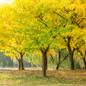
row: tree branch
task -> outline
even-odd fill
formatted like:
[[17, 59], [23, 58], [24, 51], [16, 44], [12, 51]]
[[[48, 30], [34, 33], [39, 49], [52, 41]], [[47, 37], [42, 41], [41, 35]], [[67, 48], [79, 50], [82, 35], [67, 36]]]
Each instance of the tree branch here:
[[65, 17], [61, 15], [54, 11], [53, 12], [59, 16], [67, 21], [68, 21]]
[[69, 54], [66, 56], [65, 57], [61, 62], [62, 63], [65, 59], [66, 61], [66, 59], [69, 55]]
[[82, 23], [83, 20], [86, 19], [86, 18], [82, 18], [78, 24]]

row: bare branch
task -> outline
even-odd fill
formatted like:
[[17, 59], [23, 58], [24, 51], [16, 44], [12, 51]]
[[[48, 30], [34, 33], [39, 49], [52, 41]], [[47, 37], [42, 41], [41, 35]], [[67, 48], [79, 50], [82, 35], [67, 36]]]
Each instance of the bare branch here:
[[62, 59], [61, 64], [65, 59], [66, 61], [66, 59], [69, 55], [68, 53], [63, 60]]
[[53, 12], [59, 16], [67, 21], [68, 21], [65, 17], [54, 11]]
[[16, 56], [15, 56], [18, 61], [19, 61], [18, 57]]

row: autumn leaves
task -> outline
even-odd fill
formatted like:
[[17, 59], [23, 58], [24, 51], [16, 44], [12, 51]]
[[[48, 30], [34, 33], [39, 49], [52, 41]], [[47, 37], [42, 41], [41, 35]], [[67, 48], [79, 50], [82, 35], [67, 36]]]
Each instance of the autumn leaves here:
[[[10, 7], [9, 5], [8, 5], [1, 9], [0, 10], [2, 14], [1, 13], [0, 17], [3, 22], [2, 23], [4, 27], [5, 28], [1, 27], [2, 30], [5, 29], [5, 34], [4, 32], [0, 32], [1, 37], [2, 37], [3, 43], [1, 43], [0, 44], [1, 44], [1, 49], [4, 49], [6, 54], [12, 57], [16, 57], [17, 58], [19, 62], [19, 67], [20, 65], [22, 66], [18, 68], [24, 69], [23, 66], [23, 56], [27, 53], [28, 53], [34, 49], [34, 51], [39, 51], [41, 54], [42, 52], [42, 62], [43, 60], [42, 66], [43, 72], [43, 76], [46, 76], [47, 62], [47, 53], [50, 49], [64, 48], [69, 51], [71, 62], [71, 69], [74, 69], [74, 63], [73, 58], [76, 50], [78, 53], [78, 51], [83, 52], [81, 48], [84, 46], [85, 47], [86, 47], [86, 38], [85, 40], [86, 34], [86, 10], [86, 3], [79, 0], [74, 1], [66, 0], [65, 1], [61, 0], [39, 0], [34, 1], [34, 0], [31, 1], [27, 0], [15, 0]], [[2, 15], [4, 15], [4, 18], [2, 18]], [[2, 46], [2, 45], [4, 42], [4, 46]], [[85, 52], [85, 48], [84, 49]]]

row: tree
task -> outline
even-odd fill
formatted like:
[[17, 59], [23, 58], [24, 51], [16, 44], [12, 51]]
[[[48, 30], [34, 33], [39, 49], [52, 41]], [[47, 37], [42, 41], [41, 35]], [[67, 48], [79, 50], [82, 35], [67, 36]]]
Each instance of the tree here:
[[[5, 54], [10, 56], [12, 57], [16, 57], [19, 63], [19, 69], [22, 69], [20, 70], [24, 69], [23, 62], [23, 57], [26, 53], [28, 49], [28, 46], [30, 49], [29, 45], [30, 47], [28, 40], [29, 42], [28, 35], [25, 34], [25, 33], [27, 29], [27, 27], [25, 30], [26, 25], [25, 25], [21, 24], [24, 22], [24, 24], [26, 24], [24, 21], [24, 19], [21, 19], [22, 14], [23, 16], [23, 11], [21, 14], [20, 11], [17, 11], [21, 8], [17, 9], [16, 10], [17, 5], [16, 8], [14, 2], [13, 5], [12, 3], [13, 7], [9, 5], [6, 5], [0, 9], [2, 13], [1, 16], [2, 19], [0, 19], [4, 21], [2, 23], [3, 27], [2, 26], [3, 31], [1, 30], [3, 33], [2, 35], [1, 33], [2, 40], [1, 38], [1, 42], [0, 42], [2, 46], [1, 48], [5, 50]], [[24, 13], [25, 20], [27, 18]], [[9, 19], [8, 16], [9, 16], [10, 16]], [[11, 12], [9, 11], [12, 10]], [[8, 19], [7, 21], [7, 17]], [[28, 24], [28, 21], [27, 22]]]
[[67, 49], [61, 49], [63, 48], [59, 49], [56, 49], [54, 53], [52, 53], [53, 51], [49, 54], [50, 59], [53, 63], [54, 64], [56, 65], [56, 70], [58, 70], [61, 64], [67, 59], [69, 55], [67, 51], [65, 50]]
[[[50, 3], [47, 3], [47, 1], [43, 1], [39, 0], [41, 1], [36, 3], [35, 2], [32, 4], [35, 4], [34, 7], [35, 8], [37, 9], [32, 9], [31, 13], [33, 17], [34, 21], [34, 23], [33, 21], [34, 25], [32, 25], [31, 36], [29, 36], [33, 39], [34, 43], [33, 41], [33, 47], [37, 47], [39, 50], [40, 52], [41, 50], [42, 56], [42, 72], [43, 76], [46, 76], [47, 62], [47, 53], [49, 49], [50, 48], [53, 41], [53, 33], [50, 31], [52, 30], [51, 26], [49, 26], [51, 22], [52, 20], [49, 19], [52, 17], [49, 17], [50, 13], [49, 12], [50, 8], [49, 7], [52, 1], [50, 0]], [[50, 22], [48, 22], [49, 20]]]
[[60, 9], [59, 14], [57, 10], [53, 12], [56, 14], [61, 17], [61, 22], [60, 26], [61, 24], [60, 33], [60, 37], [57, 38], [60, 39], [61, 44], [59, 45], [63, 45], [66, 46], [67, 50], [69, 51], [71, 64], [71, 68], [73, 71], [74, 67], [74, 60], [73, 62], [74, 53], [80, 45], [80, 42], [82, 42], [81, 37], [82, 39], [82, 31], [83, 33], [82, 28], [83, 30], [86, 26], [84, 25], [86, 24], [85, 19], [86, 19], [85, 17], [86, 15], [85, 10], [86, 6], [85, 8], [85, 3], [83, 3], [79, 0], [80, 1], [76, 1], [70, 0], [72, 1], [67, 1], [66, 3], [65, 0], [61, 8]]

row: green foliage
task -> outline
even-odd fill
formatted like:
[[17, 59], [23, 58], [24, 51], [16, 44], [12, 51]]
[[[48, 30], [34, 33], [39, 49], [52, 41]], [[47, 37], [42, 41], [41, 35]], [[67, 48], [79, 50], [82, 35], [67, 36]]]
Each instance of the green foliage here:
[[[86, 9], [86, 4], [85, 0], [31, 0], [33, 1], [27, 0], [16, 0], [10, 5], [6, 4], [2, 5], [0, 5], [0, 22], [1, 20], [0, 27], [0, 48], [4, 50], [6, 55], [12, 57], [18, 56], [20, 59], [20, 53], [24, 54], [24, 55], [30, 52], [34, 52], [35, 51], [40, 53], [40, 51], [41, 49], [45, 51], [48, 47], [49, 45], [49, 49], [53, 48], [58, 49], [66, 48], [67, 51], [69, 49], [68, 44], [69, 44], [70, 44], [70, 48], [72, 52], [78, 49], [79, 51], [83, 52], [83, 56], [86, 49]], [[30, 57], [35, 60], [36, 63], [36, 58], [41, 58], [34, 55], [34, 57]], [[70, 39], [70, 43], [69, 43], [68, 39], [69, 37]]]

